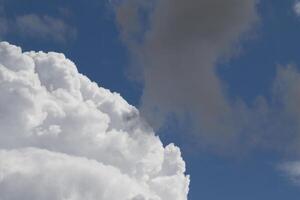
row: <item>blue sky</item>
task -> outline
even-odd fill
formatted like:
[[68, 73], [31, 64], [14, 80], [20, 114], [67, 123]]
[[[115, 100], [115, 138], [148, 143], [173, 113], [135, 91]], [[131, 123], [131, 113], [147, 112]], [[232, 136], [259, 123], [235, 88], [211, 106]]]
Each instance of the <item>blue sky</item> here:
[[[60, 19], [70, 26], [75, 34], [70, 37], [67, 33], [65, 41], [58, 40], [50, 36], [44, 37], [26, 35], [26, 34], [10, 32], [2, 34], [2, 39], [20, 46], [25, 50], [38, 50], [62, 52], [76, 64], [80, 72], [86, 75], [103, 87], [119, 93], [131, 104], [139, 106], [143, 89], [141, 85], [129, 79], [127, 75], [130, 56], [127, 48], [120, 38], [120, 32], [115, 22], [113, 9], [108, 2], [97, 0], [77, 1], [63, 0], [40, 1], [36, 0], [20, 1], [14, 0], [12, 1], [4, 1], [3, 11], [5, 18], [12, 19], [17, 16], [27, 14], [32, 14], [44, 16], [50, 16], [56, 19]], [[172, 121], [167, 126], [159, 131], [161, 139], [166, 143], [173, 142], [180, 146], [187, 165], [187, 173], [191, 175], [191, 181], [189, 199], [194, 200], [202, 199], [209, 200], [248, 200], [252, 199], [263, 200], [267, 199], [278, 200], [286, 199], [295, 200], [300, 197], [300, 188], [287, 179], [285, 175], [277, 168], [278, 163], [291, 159], [297, 159], [297, 156], [269, 150], [258, 150], [245, 153], [241, 155], [225, 156], [213, 153], [194, 144], [192, 136], [180, 133], [190, 130], [184, 125], [179, 127]], [[268, 99], [272, 98], [270, 93], [276, 74], [277, 66], [292, 64], [300, 66], [300, 47], [298, 38], [300, 34], [300, 16], [296, 15], [293, 9], [295, 1], [291, 0], [262, 0], [257, 6], [259, 21], [255, 27], [240, 44], [241, 50], [227, 62], [221, 63], [217, 71], [218, 76], [226, 86], [230, 99], [238, 97], [251, 104], [257, 96], [261, 95]]]

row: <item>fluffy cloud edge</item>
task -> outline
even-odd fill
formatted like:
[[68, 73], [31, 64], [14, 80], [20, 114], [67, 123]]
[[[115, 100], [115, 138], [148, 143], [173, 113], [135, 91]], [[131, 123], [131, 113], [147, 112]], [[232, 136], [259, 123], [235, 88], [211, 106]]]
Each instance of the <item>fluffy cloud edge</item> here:
[[[182, 159], [180, 149], [172, 144], [164, 147], [158, 137], [140, 116], [138, 110], [129, 104], [118, 94], [100, 87], [85, 76], [79, 73], [74, 63], [61, 54], [52, 52], [48, 53], [40, 52], [22, 52], [21, 48], [12, 45], [6, 42], [0, 42], [0, 105], [0, 138], [0, 197], [4, 199], [19, 199], [22, 195], [22, 199], [68, 199], [72, 200], [81, 199], [93, 199], [101, 197], [101, 199], [168, 200], [168, 199], [181, 200], [187, 199], [189, 184], [189, 176], [185, 175], [185, 163]], [[64, 187], [58, 187], [61, 183]], [[49, 187], [49, 191], [44, 189]]]

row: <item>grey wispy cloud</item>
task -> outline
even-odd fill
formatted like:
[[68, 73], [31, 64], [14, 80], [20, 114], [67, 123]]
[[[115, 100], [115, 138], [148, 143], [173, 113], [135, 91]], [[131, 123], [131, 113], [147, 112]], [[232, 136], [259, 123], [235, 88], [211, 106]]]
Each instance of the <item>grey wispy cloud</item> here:
[[300, 163], [299, 161], [296, 161], [292, 162], [286, 162], [278, 166], [278, 169], [286, 174], [290, 181], [296, 185], [300, 186]]
[[116, 18], [123, 41], [127, 44], [132, 56], [133, 70], [140, 77], [144, 87], [141, 109], [146, 117], [155, 125], [160, 126], [169, 113], [175, 113], [178, 117], [191, 116], [196, 131], [204, 141], [227, 139], [235, 132], [233, 118], [232, 103], [228, 100], [224, 85], [216, 73], [218, 63], [228, 59], [239, 48], [238, 43], [258, 20], [255, 0], [227, 0], [223, 1], [213, 0], [188, 0], [144, 1], [128, 0], [115, 4]]
[[66, 42], [66, 40], [74, 38], [76, 35], [76, 29], [73, 27], [69, 25], [61, 19], [52, 17], [47, 15], [41, 16], [34, 14], [27, 14], [29, 15], [18, 16], [16, 17], [15, 22], [12, 22], [15, 24], [16, 30], [20, 35], [33, 38], [39, 37], [42, 39], [51, 39], [60, 42]]
[[300, 16], [300, 2], [298, 1], [296, 1], [293, 6], [293, 9], [296, 15], [299, 16]]
[[0, 3], [0, 38], [5, 39], [8, 35], [14, 35], [19, 37], [50, 41], [52, 41], [60, 43], [64, 43], [75, 38], [76, 38], [77, 31], [75, 27], [67, 23], [63, 16], [61, 17], [55, 17], [45, 14], [43, 15], [34, 13], [22, 14], [23, 15], [8, 16], [5, 11], [5, 5], [2, 0]]
[[158, 127], [162, 126], [168, 116], [173, 114], [183, 121], [188, 119], [193, 127], [192, 129], [201, 145], [215, 150], [219, 150], [224, 148], [242, 151], [259, 147], [284, 152], [299, 153], [300, 135], [299, 123], [300, 119], [300, 110], [298, 104], [300, 97], [300, 74], [297, 68], [289, 65], [278, 67], [277, 74], [272, 84], [269, 97], [259, 96], [251, 103], [247, 103], [238, 96], [229, 98], [226, 89], [226, 83], [220, 79], [217, 73], [218, 66], [227, 61], [239, 51], [241, 40], [246, 39], [259, 22], [259, 15], [257, 11], [258, 1], [254, 0], [241, 1], [237, 0], [191, 0], [183, 1], [179, 0], [149, 1], [126, 0], [113, 4], [116, 15], [116, 21], [120, 31], [121, 37], [131, 53], [132, 63], [131, 70], [144, 87], [141, 103], [141, 109], [145, 117], [154, 125]]

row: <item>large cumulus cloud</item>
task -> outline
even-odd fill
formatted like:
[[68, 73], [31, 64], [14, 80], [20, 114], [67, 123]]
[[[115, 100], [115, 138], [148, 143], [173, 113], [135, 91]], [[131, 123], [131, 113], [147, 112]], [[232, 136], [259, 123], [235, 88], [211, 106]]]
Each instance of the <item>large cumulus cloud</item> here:
[[161, 142], [148, 125], [140, 118], [138, 110], [126, 102], [120, 95], [99, 87], [82, 74], [78, 73], [76, 66], [62, 54], [38, 52], [23, 52], [20, 48], [1, 41], [0, 46], [0, 191], [0, 200], [25, 199], [31, 200], [44, 199], [58, 200], [67, 199], [73, 200], [82, 199], [97, 199], [118, 200], [123, 199], [182, 200], [187, 199], [189, 177], [185, 175], [185, 164], [181, 157], [180, 150], [172, 144], [164, 148]]

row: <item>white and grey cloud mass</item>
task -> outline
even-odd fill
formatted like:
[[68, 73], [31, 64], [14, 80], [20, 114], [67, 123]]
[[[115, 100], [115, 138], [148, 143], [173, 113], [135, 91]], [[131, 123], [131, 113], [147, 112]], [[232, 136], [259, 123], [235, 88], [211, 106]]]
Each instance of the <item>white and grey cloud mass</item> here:
[[156, 127], [162, 125], [167, 117], [173, 114], [183, 121], [187, 118], [190, 122], [188, 132], [195, 132], [196, 139], [201, 146], [208, 147], [213, 151], [226, 152], [241, 152], [259, 148], [299, 154], [300, 134], [299, 124], [300, 118], [299, 101], [299, 72], [294, 66], [279, 66], [267, 98], [264, 94], [259, 94], [253, 102], [245, 102], [241, 97], [228, 93], [227, 89], [228, 85], [219, 77], [218, 68], [239, 51], [241, 40], [247, 37], [259, 22], [259, 15], [257, 8], [259, 1], [255, 0], [247, 0], [243, 1], [235, 0], [189, 0], [185, 1], [177, 0], [153, 1], [124, 0], [117, 1], [113, 4], [116, 15], [116, 21], [120, 31], [121, 37], [131, 53], [132, 71], [139, 79], [144, 87], [141, 105], [142, 114]]
[[62, 54], [37, 52], [22, 52], [21, 48], [9, 44], [1, 41], [0, 46], [0, 187], [0, 199], [7, 200], [38, 200], [42, 199], [61, 200], [66, 199], [73, 200], [86, 199], [121, 200], [187, 200], [189, 177], [185, 175], [185, 164], [181, 156], [180, 150], [172, 144], [164, 147], [159, 139], [152, 130], [141, 118], [137, 109], [127, 103], [120, 95], [99, 87], [85, 76], [79, 73], [75, 65]]
[[[196, 131], [204, 143], [216, 142], [231, 137], [234, 127], [232, 120], [234, 102], [229, 101], [224, 84], [217, 74], [217, 65], [238, 51], [238, 43], [258, 20], [256, 8], [257, 0], [247, 0], [243, 1], [237, 0], [190, 0], [184, 1], [180, 0], [150, 1], [125, 0], [115, 4], [116, 18], [123, 40], [131, 52], [134, 73], [138, 73], [144, 87], [141, 108], [144, 114], [152, 123], [159, 126], [167, 115], [174, 112], [178, 117], [190, 116]], [[145, 19], [144, 15], [149, 16]]]

